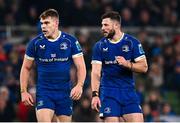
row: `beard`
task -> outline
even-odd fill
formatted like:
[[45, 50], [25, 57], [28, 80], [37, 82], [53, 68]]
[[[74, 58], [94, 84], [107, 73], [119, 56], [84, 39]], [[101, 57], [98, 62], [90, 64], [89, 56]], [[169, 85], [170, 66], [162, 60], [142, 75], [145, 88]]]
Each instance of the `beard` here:
[[103, 31], [102, 32], [104, 36], [104, 37], [112, 39], [115, 34], [115, 29], [114, 31], [113, 29], [108, 32], [110, 33]]

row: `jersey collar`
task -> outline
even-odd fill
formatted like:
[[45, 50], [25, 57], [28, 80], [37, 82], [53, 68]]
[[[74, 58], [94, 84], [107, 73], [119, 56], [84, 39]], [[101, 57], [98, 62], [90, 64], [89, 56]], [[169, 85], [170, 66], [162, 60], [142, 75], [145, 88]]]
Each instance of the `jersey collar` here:
[[123, 38], [124, 37], [124, 33], [122, 33], [122, 35], [117, 41], [113, 41], [109, 39], [108, 39], [110, 43], [116, 44], [120, 42]]
[[48, 41], [55, 42], [58, 38], [59, 40], [59, 38], [61, 35], [61, 31], [59, 31], [59, 34], [57, 38], [55, 39], [48, 39], [47, 37]]

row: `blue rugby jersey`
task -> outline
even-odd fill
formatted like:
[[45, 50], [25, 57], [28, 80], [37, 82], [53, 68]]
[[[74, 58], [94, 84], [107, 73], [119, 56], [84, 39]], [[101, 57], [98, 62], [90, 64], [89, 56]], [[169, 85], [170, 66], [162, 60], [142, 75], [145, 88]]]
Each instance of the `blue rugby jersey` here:
[[124, 89], [133, 88], [134, 90], [135, 83], [133, 77], [132, 70], [131, 72], [128, 68], [122, 67], [124, 66], [119, 65], [115, 58], [117, 56], [122, 56], [127, 60], [131, 61], [131, 62], [135, 61], [135, 62], [145, 57], [145, 54], [143, 50], [142, 46], [139, 41], [130, 35], [126, 34], [123, 33], [122, 37], [121, 38], [118, 42], [115, 42], [115, 43], [106, 38], [103, 38], [95, 44], [93, 49], [92, 64], [95, 63], [103, 64], [102, 65], [102, 75], [100, 88], [117, 88]]
[[37, 91], [40, 91], [48, 89], [59, 90], [64, 90], [69, 89], [70, 83], [70, 68], [73, 61], [72, 57], [77, 57], [83, 55], [81, 47], [79, 43], [76, 38], [66, 33], [62, 32], [60, 32], [59, 37], [52, 41], [48, 39], [42, 34], [39, 35], [31, 41], [28, 44], [25, 56], [27, 59], [34, 60], [37, 66], [38, 78], [37, 87]]

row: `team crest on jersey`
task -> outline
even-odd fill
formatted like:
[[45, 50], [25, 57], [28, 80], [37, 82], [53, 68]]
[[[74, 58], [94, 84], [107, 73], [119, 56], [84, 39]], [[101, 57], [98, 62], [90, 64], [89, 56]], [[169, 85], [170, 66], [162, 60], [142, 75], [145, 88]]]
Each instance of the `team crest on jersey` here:
[[123, 45], [122, 47], [122, 51], [127, 52], [129, 51], [129, 46], [127, 45]]
[[65, 50], [68, 48], [68, 44], [65, 42], [64, 42], [60, 44], [60, 49]]
[[111, 108], [110, 107], [106, 107], [104, 110], [104, 113], [111, 113]]
[[39, 45], [40, 47], [40, 49], [45, 49], [45, 45]]

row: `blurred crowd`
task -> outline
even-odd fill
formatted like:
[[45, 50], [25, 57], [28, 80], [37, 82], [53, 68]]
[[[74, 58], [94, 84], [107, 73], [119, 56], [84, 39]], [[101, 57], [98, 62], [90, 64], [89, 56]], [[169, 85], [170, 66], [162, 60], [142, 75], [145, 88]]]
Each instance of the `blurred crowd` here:
[[0, 0], [0, 15], [2, 19], [0, 21], [0, 25], [36, 25], [38, 22], [38, 17], [41, 12], [48, 8], [52, 8], [56, 9], [60, 12], [60, 16], [61, 20], [60, 21], [62, 26], [100, 26], [100, 18], [103, 13], [107, 11], [114, 10], [118, 11], [122, 17], [122, 24], [125, 26], [171, 26], [175, 27], [180, 25], [180, 22], [178, 21], [180, 18], [179, 8], [180, 8], [179, 0], [54, 0], [50, 1], [38, 0], [27, 0], [29, 1], [21, 0]]
[[[122, 27], [131, 27], [135, 26], [140, 27], [145, 26], [165, 26], [173, 28], [179, 28], [179, 13], [178, 8], [180, 7], [177, 0], [108, 0], [55, 0], [50, 2], [39, 0], [38, 1], [32, 0], [27, 1], [19, 0], [0, 0], [0, 15], [2, 19], [0, 19], [0, 25], [4, 26], [25, 25], [37, 26], [38, 22], [38, 16], [45, 8], [50, 7], [59, 10], [60, 14], [60, 22], [63, 27], [70, 26], [100, 26], [100, 15], [106, 11], [115, 10], [120, 11], [122, 18]], [[173, 121], [180, 113], [180, 55], [180, 34], [172, 34], [170, 39], [165, 39], [165, 35], [153, 33], [153, 38], [149, 39], [149, 31], [141, 29], [139, 32], [132, 34], [140, 40], [144, 48], [148, 62], [149, 68], [148, 73], [144, 74], [134, 74], [136, 81], [136, 89], [140, 99], [144, 115], [145, 121], [153, 122], [156, 121]], [[0, 121], [36, 121], [34, 107], [26, 107], [20, 100], [19, 75], [27, 43], [33, 36], [32, 35], [20, 43], [10, 43], [6, 37], [0, 37]], [[91, 61], [91, 55], [92, 47], [96, 41], [98, 41], [101, 37], [100, 32], [88, 32], [78, 28], [74, 34], [78, 39], [82, 47], [85, 59], [87, 71], [87, 75], [84, 87], [84, 92], [82, 98], [78, 101], [74, 102], [74, 106], [73, 121], [90, 122], [97, 121], [101, 121], [98, 116], [97, 112], [91, 110], [91, 92], [90, 83]], [[31, 72], [29, 80], [29, 91], [33, 96], [34, 100], [37, 98], [35, 97], [36, 91], [35, 87], [36, 81], [36, 67], [34, 64], [34, 68]], [[71, 78], [73, 82], [76, 82], [76, 78], [75, 74], [76, 70], [72, 65], [71, 74]], [[67, 33], [69, 28], [63, 28]]]
[[[141, 42], [145, 50], [148, 61], [149, 69], [147, 74], [135, 74], [136, 82], [136, 89], [138, 94], [141, 101], [142, 108], [144, 113], [145, 121], [163, 121], [162, 116], [172, 117], [176, 116], [180, 114], [179, 103], [180, 105], [180, 80], [180, 35], [174, 35], [172, 39], [168, 42], [164, 43], [164, 36], [159, 34], [154, 35], [153, 42], [149, 43], [148, 31], [142, 30], [135, 35]], [[19, 79], [19, 75], [26, 46], [27, 43], [30, 39], [18, 44], [6, 43], [9, 42], [5, 39], [0, 41], [0, 121], [36, 121], [34, 107], [26, 107], [20, 100]], [[91, 66], [91, 54], [92, 46], [101, 36], [99, 32], [94, 32], [94, 34], [87, 33], [80, 30], [78, 30], [75, 34], [79, 41], [83, 49], [86, 65], [87, 71], [88, 71], [84, 87], [84, 92], [82, 97], [80, 101], [74, 102], [74, 110], [73, 121], [102, 121], [98, 117], [97, 113], [91, 110], [90, 106], [91, 100], [90, 78]], [[33, 96], [35, 101], [35, 97], [36, 89], [35, 91], [36, 77], [36, 67], [34, 64], [34, 68], [31, 72], [29, 80], [29, 91]], [[75, 74], [76, 70], [75, 67], [72, 67], [71, 72], [71, 78], [73, 82], [76, 82], [76, 78]], [[97, 34], [99, 37], [97, 38]]]

